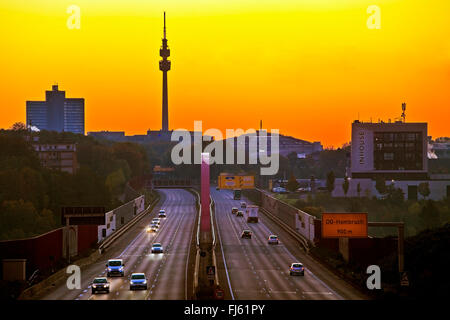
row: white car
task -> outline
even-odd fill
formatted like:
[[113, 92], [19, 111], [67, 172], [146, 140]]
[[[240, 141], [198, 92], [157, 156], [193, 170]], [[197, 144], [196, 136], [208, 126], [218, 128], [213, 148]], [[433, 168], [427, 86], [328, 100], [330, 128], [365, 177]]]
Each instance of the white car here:
[[160, 209], [162, 210], [159, 210], [159, 217], [161, 218], [165, 218], [166, 217], [166, 213], [164, 209]]
[[279, 240], [277, 235], [270, 235], [268, 238], [268, 244], [279, 244]]
[[277, 193], [285, 193], [286, 191], [286, 189], [282, 187], [276, 187], [272, 189], [272, 192]]
[[130, 278], [130, 290], [138, 289], [142, 289], [147, 290], [147, 281], [146, 277], [144, 273], [132, 273], [131, 277]]
[[162, 247], [161, 243], [155, 243], [152, 245], [151, 252], [152, 253], [162, 253], [164, 252], [163, 245]]
[[156, 224], [160, 225], [160, 218], [153, 218], [152, 220], [152, 224]]
[[155, 223], [155, 224], [152, 223], [151, 225], [147, 227], [147, 232], [157, 232], [159, 227], [158, 228], [158, 224]]

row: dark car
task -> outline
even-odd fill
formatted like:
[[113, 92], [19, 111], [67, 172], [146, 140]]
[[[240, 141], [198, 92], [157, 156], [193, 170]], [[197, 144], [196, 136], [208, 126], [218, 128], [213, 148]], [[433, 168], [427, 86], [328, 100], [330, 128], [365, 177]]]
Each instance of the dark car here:
[[244, 238], [251, 239], [252, 233], [250, 230], [243, 230], [242, 235], [241, 233], [241, 238]]
[[246, 208], [247, 206], [246, 202], [241, 202], [241, 208]]
[[106, 277], [99, 277], [94, 279], [91, 285], [91, 290], [93, 295], [94, 294], [100, 291], [100, 292], [104, 291], [103, 292], [109, 293], [110, 291], [109, 283]]
[[302, 263], [296, 262], [297, 263], [292, 263], [290, 269], [290, 275], [297, 275], [304, 276], [304, 267]]
[[243, 211], [238, 211], [236, 214], [237, 217], [243, 217]]

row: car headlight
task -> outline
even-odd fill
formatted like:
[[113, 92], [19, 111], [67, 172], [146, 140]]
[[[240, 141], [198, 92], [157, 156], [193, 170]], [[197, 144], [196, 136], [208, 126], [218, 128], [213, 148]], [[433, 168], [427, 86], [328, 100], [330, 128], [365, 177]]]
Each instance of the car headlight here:
[[92, 287], [95, 288], [98, 286], [94, 284], [93, 283]]
[[112, 270], [109, 266], [108, 269], [108, 271], [111, 271]]
[[122, 265], [119, 269], [121, 272], [123, 270], [123, 266]]

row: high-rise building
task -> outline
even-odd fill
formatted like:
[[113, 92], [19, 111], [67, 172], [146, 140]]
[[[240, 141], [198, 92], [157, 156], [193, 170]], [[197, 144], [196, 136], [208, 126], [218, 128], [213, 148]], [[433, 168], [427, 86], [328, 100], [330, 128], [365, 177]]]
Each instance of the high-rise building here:
[[26, 101], [26, 120], [27, 124], [42, 130], [56, 131], [61, 132], [63, 131], [76, 133], [85, 135], [84, 98], [65, 98], [65, 91], [58, 90], [58, 85], [53, 85], [51, 91], [46, 91], [46, 101]]

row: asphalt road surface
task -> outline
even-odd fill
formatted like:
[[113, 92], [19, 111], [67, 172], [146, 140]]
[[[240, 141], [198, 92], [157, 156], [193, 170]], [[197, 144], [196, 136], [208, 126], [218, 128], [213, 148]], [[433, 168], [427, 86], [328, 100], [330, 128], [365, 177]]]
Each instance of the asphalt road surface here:
[[[38, 299], [53, 300], [140, 300], [144, 299], [161, 300], [183, 300], [189, 297], [187, 291], [187, 261], [196, 214], [195, 199], [193, 195], [186, 190], [178, 189], [161, 189], [162, 201], [154, 208], [152, 212], [137, 223], [110, 248], [104, 254], [101, 260], [81, 270], [81, 289], [68, 290], [65, 282], [53, 288], [44, 296]], [[125, 269], [125, 277], [109, 277], [110, 287], [110, 294], [102, 293], [91, 294], [91, 282], [95, 277], [106, 276], [105, 266], [108, 259], [119, 258], [124, 259]], [[144, 272], [147, 278], [148, 290], [138, 290], [130, 291], [129, 286], [129, 278], [133, 272]], [[162, 219], [159, 230], [155, 233], [147, 233], [146, 229], [152, 218], [156, 217], [160, 208], [165, 209], [167, 217]], [[164, 254], [151, 254], [151, 245], [155, 242], [160, 242], [164, 248]]]
[[[233, 206], [241, 210], [246, 210], [240, 208], [241, 201], [251, 203], [244, 198], [240, 200], [233, 200], [233, 193], [229, 190], [216, 190], [211, 187], [211, 194], [215, 202], [216, 218], [218, 233], [222, 248], [215, 253], [225, 262], [225, 270], [219, 270], [229, 281], [222, 280], [221, 287], [228, 287], [232, 299], [241, 300], [245, 299], [268, 300], [278, 299], [283, 300], [322, 300], [365, 299], [366, 297], [353, 287], [338, 277], [305, 253], [297, 242], [271, 220], [260, 213], [258, 223], [247, 223], [244, 217], [238, 217], [230, 212]], [[301, 262], [305, 267], [305, 276], [290, 276], [289, 268], [292, 262]], [[267, 240], [270, 234], [278, 235], [280, 241], [279, 245], [268, 245]], [[241, 234], [244, 229], [252, 230], [252, 239], [242, 239]]]

